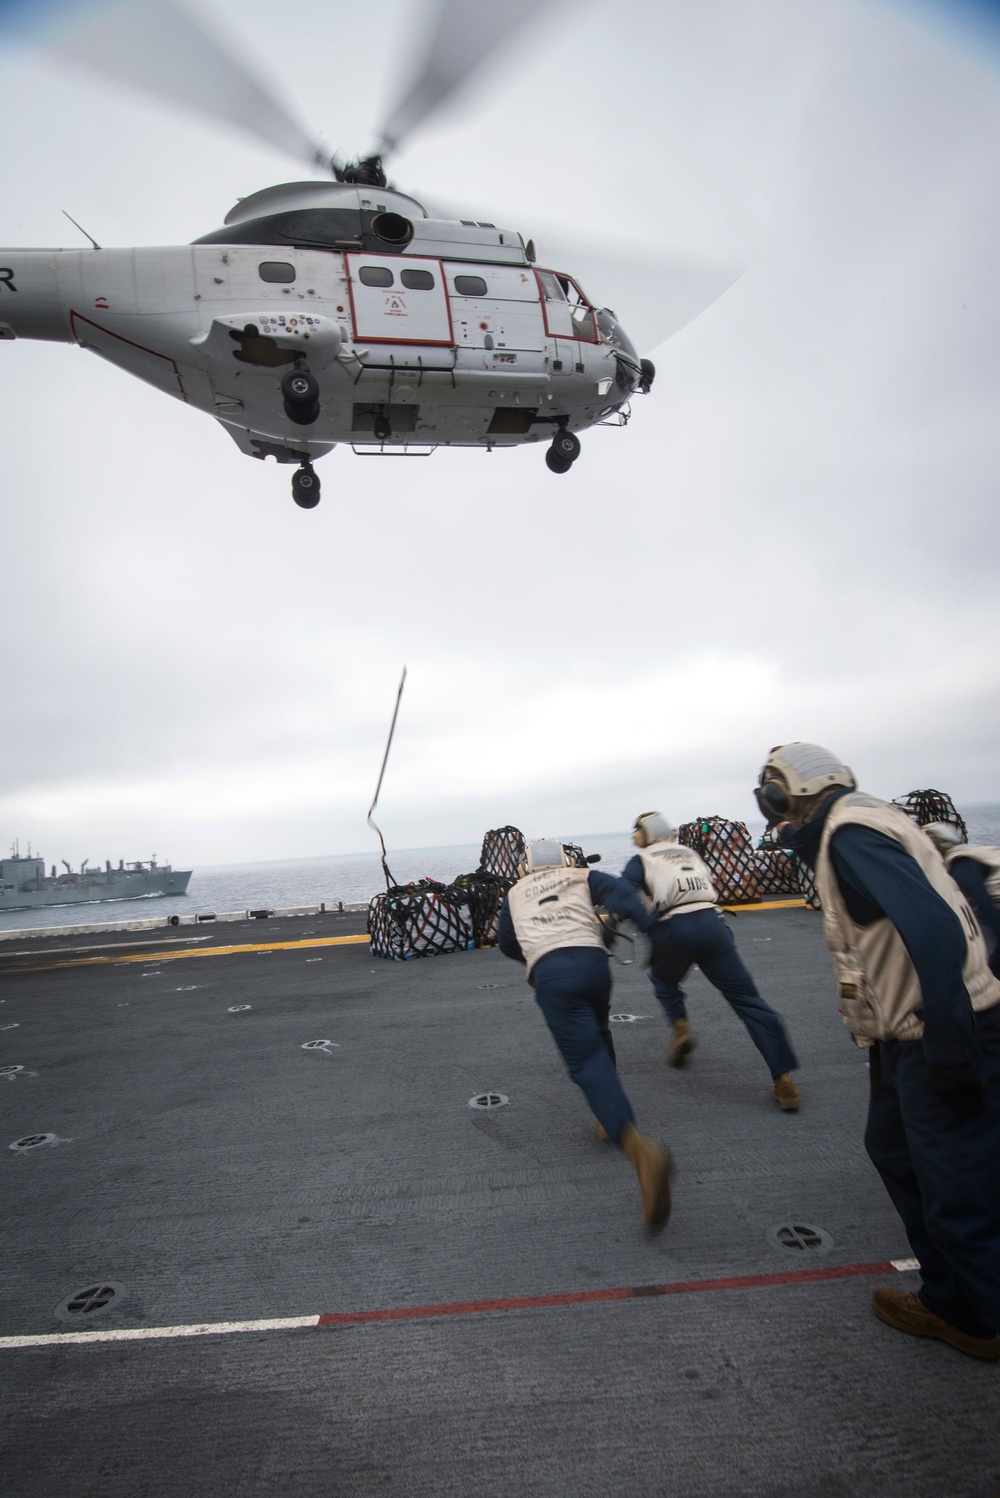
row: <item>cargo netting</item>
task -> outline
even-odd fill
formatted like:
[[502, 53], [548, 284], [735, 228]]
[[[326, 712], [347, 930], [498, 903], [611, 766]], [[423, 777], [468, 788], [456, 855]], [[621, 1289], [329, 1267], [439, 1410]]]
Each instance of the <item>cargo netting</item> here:
[[472, 948], [475, 944], [475, 920], [468, 890], [426, 879], [406, 886], [393, 886], [371, 899], [368, 916], [368, 930], [371, 955], [393, 960], [404, 960], [440, 955]]
[[940, 822], [955, 826], [961, 833], [963, 842], [968, 842], [968, 831], [965, 821], [955, 807], [950, 796], [934, 789], [912, 791], [894, 799], [892, 804], [900, 808], [920, 826], [925, 826], [931, 823]]
[[758, 903], [765, 896], [788, 894], [804, 897], [810, 905], [819, 905], [810, 871], [767, 837], [755, 848], [745, 823], [711, 815], [683, 825], [678, 830], [678, 841], [698, 852], [708, 866], [721, 904]]
[[820, 909], [820, 901], [813, 874], [808, 865], [783, 849], [775, 830], [771, 829], [764, 833], [758, 844], [756, 852], [760, 863], [760, 881], [762, 894], [771, 895], [789, 894], [802, 896], [808, 905], [816, 909]]
[[525, 839], [518, 827], [508, 826], [487, 831], [483, 840], [478, 873], [495, 875], [509, 888], [518, 878], [518, 868], [525, 855]]
[[496, 875], [479, 870], [473, 873], [457, 876], [452, 888], [464, 892], [467, 897], [473, 923], [474, 945], [478, 948], [496, 945], [500, 909], [510, 883]]
[[505, 895], [518, 876], [518, 866], [524, 858], [525, 840], [519, 829], [509, 826], [486, 832], [483, 842], [479, 869], [456, 877], [449, 885], [429, 878], [407, 885], [391, 885], [384, 894], [375, 896], [369, 904], [368, 927], [372, 955], [392, 960], [404, 960], [496, 945], [499, 917]]

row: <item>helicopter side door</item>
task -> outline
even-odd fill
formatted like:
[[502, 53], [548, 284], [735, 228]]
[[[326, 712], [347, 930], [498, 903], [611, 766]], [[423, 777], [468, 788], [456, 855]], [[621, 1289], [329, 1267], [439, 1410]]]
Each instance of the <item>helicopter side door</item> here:
[[453, 346], [454, 338], [442, 264], [437, 258], [384, 256], [352, 253], [344, 255], [355, 341], [400, 345]]
[[516, 358], [516, 354], [543, 354], [545, 336], [539, 302], [539, 292], [533, 271], [524, 267], [481, 263], [447, 262], [445, 268], [457, 349], [485, 351], [487, 366], [493, 368], [525, 361]]

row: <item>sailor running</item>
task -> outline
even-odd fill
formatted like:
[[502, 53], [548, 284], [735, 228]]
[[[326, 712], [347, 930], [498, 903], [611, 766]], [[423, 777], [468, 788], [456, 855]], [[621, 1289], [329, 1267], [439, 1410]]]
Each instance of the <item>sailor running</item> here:
[[673, 1162], [669, 1151], [638, 1132], [632, 1107], [619, 1079], [609, 1024], [611, 985], [610, 965], [595, 905], [647, 927], [651, 917], [630, 887], [611, 875], [573, 865], [563, 844], [551, 838], [529, 842], [516, 884], [511, 889], [499, 915], [498, 944], [505, 956], [527, 963], [528, 981], [573, 1081], [581, 1088], [598, 1123], [598, 1135], [619, 1145], [636, 1172], [643, 1200], [643, 1226], [651, 1235], [661, 1231], [670, 1215]]
[[623, 869], [621, 876], [651, 903], [656, 919], [649, 932], [653, 945], [650, 979], [672, 1031], [667, 1058], [670, 1066], [682, 1067], [697, 1043], [688, 1019], [682, 981], [694, 963], [732, 1007], [768, 1066], [772, 1079], [772, 1095], [784, 1112], [797, 1111], [800, 1097], [789, 1072], [798, 1065], [781, 1016], [760, 996], [753, 979], [739, 955], [733, 937], [717, 909], [717, 896], [708, 867], [695, 851], [678, 843], [676, 830], [658, 811], [640, 815], [634, 824], [633, 841], [640, 850]]
[[903, 1333], [942, 1340], [959, 1351], [988, 1362], [1000, 1360], [1000, 984], [989, 970], [980, 928], [966, 899], [948, 874], [931, 841], [901, 809], [857, 790], [854, 773], [831, 752], [815, 744], [796, 742], [772, 749], [761, 771], [756, 796], [762, 812], [783, 834], [783, 843], [815, 870], [843, 1019], [857, 1045], [868, 1050], [871, 1091], [864, 1145], [900, 1217], [920, 1268], [921, 1285], [917, 1294], [879, 1288], [871, 1301], [876, 1317]]

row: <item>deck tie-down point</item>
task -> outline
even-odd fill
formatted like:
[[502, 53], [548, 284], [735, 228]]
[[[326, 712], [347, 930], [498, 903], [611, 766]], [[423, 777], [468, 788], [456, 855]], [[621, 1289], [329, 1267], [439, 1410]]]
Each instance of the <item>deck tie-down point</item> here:
[[97, 1280], [66, 1297], [52, 1312], [56, 1319], [72, 1324], [77, 1324], [116, 1306], [125, 1296], [126, 1290], [124, 1284], [107, 1280]]
[[825, 1254], [834, 1246], [834, 1240], [824, 1229], [796, 1220], [776, 1224], [767, 1229], [765, 1236], [771, 1246], [802, 1253]]

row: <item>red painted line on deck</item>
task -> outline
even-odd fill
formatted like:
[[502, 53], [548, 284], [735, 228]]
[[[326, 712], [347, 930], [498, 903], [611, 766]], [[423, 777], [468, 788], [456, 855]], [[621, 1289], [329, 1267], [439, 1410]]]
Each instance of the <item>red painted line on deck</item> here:
[[608, 1302], [670, 1295], [800, 1284], [915, 1270], [916, 1260], [901, 1259], [795, 1271], [563, 1293], [437, 1304], [366, 1311], [235, 1322], [205, 1322], [187, 1325], [96, 1330], [6, 1336], [0, 1337], [0, 1351], [32, 1347], [107, 1344], [124, 1341], [148, 1341], [239, 1333], [255, 1333], [323, 1326], [328, 1327], [367, 1323], [402, 1321], [452, 1315], [471, 1315], [503, 1311]]
[[752, 1275], [564, 1293], [391, 1308], [360, 1312], [331, 1313], [319, 1315], [318, 1325], [326, 1326], [395, 1321], [453, 1315], [483, 1314], [504, 1311], [597, 1303], [680, 1294], [692, 1294], [808, 1283], [896, 1272], [896, 1267], [890, 1260], [778, 1273]]

